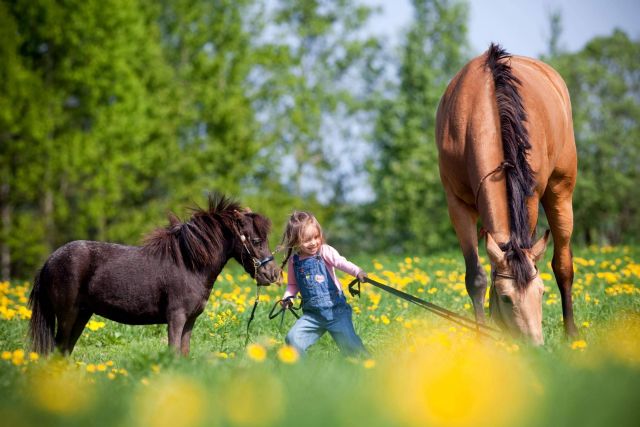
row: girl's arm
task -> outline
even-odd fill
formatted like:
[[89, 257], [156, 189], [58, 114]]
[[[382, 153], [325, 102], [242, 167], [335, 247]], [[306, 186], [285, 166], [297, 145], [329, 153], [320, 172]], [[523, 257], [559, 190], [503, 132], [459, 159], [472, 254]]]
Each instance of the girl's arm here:
[[340, 255], [338, 251], [334, 248], [330, 246], [325, 244], [322, 249], [323, 251], [322, 255], [326, 263], [338, 269], [355, 277], [360, 278], [359, 273], [365, 273], [363, 269], [351, 262], [347, 260], [344, 256]]
[[287, 281], [288, 282], [286, 290], [283, 296], [283, 300], [284, 299], [290, 296], [296, 296], [299, 291], [299, 287], [295, 275], [293, 264], [293, 260], [290, 258], [287, 264], [288, 268]]

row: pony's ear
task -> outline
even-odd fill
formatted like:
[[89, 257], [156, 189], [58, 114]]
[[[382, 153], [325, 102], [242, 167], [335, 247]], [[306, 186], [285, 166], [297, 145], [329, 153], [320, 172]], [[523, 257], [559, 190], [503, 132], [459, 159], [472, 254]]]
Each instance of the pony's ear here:
[[235, 219], [239, 219], [243, 217], [245, 213], [245, 211], [238, 210], [234, 210], [233, 213]]
[[543, 237], [538, 240], [529, 251], [534, 262], [537, 263], [543, 256], [545, 252], [547, 245], [550, 233], [550, 229], [547, 229]]
[[168, 212], [167, 216], [169, 221], [169, 228], [172, 229], [176, 227], [177, 226], [181, 225], [181, 222], [178, 216], [172, 212]]
[[252, 213], [252, 211], [250, 207], [245, 207], [243, 210], [244, 213]]
[[486, 247], [487, 253], [492, 263], [495, 265], [501, 264], [505, 258], [505, 253], [502, 251], [489, 232], [486, 233], [487, 240]]

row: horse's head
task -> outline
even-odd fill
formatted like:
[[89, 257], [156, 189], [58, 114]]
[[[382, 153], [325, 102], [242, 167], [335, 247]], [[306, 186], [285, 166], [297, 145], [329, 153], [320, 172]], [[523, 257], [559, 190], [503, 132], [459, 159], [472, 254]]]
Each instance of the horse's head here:
[[542, 299], [544, 291], [544, 286], [539, 274], [536, 264], [544, 254], [549, 236], [549, 230], [544, 236], [529, 249], [524, 249], [526, 266], [530, 272], [528, 282], [525, 286], [518, 286], [505, 252], [500, 248], [491, 235], [487, 233], [487, 252], [491, 261], [492, 273], [492, 286], [490, 292], [490, 310], [491, 316], [501, 328], [508, 331], [516, 336], [523, 336], [529, 339], [535, 345], [542, 345], [544, 341], [542, 330]]
[[254, 213], [247, 209], [242, 211], [238, 210], [234, 211], [235, 234], [232, 250], [232, 255], [256, 281], [258, 285], [268, 285], [279, 280], [281, 274], [281, 270], [276, 264], [269, 246], [268, 236], [271, 225], [269, 220], [260, 214]]

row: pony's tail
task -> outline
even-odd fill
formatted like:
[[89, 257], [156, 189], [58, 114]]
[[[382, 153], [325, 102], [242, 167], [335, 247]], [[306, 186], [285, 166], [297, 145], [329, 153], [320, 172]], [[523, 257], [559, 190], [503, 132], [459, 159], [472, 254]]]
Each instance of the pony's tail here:
[[41, 270], [36, 274], [33, 287], [29, 297], [29, 306], [32, 311], [29, 328], [29, 334], [33, 351], [45, 355], [53, 351], [54, 347], [55, 316], [52, 304], [42, 284], [46, 285], [50, 282], [48, 272], [47, 264], [45, 264]]

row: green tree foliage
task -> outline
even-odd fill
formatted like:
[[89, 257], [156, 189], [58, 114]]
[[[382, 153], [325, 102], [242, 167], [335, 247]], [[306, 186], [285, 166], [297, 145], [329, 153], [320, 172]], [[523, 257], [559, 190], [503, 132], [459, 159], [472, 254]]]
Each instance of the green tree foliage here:
[[455, 235], [449, 222], [444, 194], [439, 177], [435, 139], [435, 114], [439, 100], [448, 82], [465, 62], [466, 28], [468, 9], [466, 3], [438, 0], [414, 0], [414, 21], [407, 35], [399, 71], [399, 84], [380, 103], [374, 138], [377, 159], [372, 166], [371, 176], [376, 196], [375, 204], [370, 208], [372, 226], [379, 250], [404, 251], [422, 251], [455, 244]]
[[[298, 196], [321, 195], [341, 184], [336, 170], [339, 159], [352, 154], [355, 142], [359, 137], [356, 124], [357, 114], [365, 110], [362, 73], [378, 51], [378, 42], [372, 37], [363, 36], [361, 31], [369, 18], [372, 10], [349, 0], [328, 2], [315, 0], [279, 0], [274, 10], [273, 25], [268, 27], [274, 41], [264, 48], [274, 53], [271, 63], [265, 63], [263, 80], [266, 120], [264, 131], [276, 141], [274, 155], [281, 159], [285, 175], [284, 180], [290, 192]], [[336, 193], [329, 191], [328, 198]]]
[[249, 92], [248, 77], [256, 61], [248, 28], [252, 26], [253, 13], [250, 6], [252, 2], [246, 0], [238, 1], [179, 0], [160, 2], [158, 21], [162, 31], [163, 45], [169, 62], [175, 73], [174, 87], [177, 92], [176, 105], [176, 118], [179, 124], [178, 133], [179, 152], [171, 169], [173, 177], [178, 185], [174, 185], [176, 201], [189, 202], [215, 188], [223, 189], [231, 194], [241, 194], [242, 181], [253, 168], [252, 163], [262, 144], [258, 134]]
[[577, 241], [588, 243], [616, 243], [637, 241], [640, 230], [640, 137], [640, 42], [632, 40], [622, 31], [616, 30], [611, 36], [594, 38], [580, 51], [574, 54], [562, 54], [549, 60], [562, 75], [568, 85], [572, 100], [575, 133], [578, 150], [579, 174], [574, 200], [575, 234]]
[[[53, 1], [39, 0], [30, 2], [4, 2], [3, 17], [14, 27], [3, 35], [3, 59], [18, 55], [16, 62], [26, 73], [12, 73], [32, 80], [26, 85], [29, 92], [6, 92], [12, 104], [24, 97], [25, 112], [36, 111], [37, 120], [22, 116], [8, 120], [15, 125], [7, 145], [3, 144], [2, 161], [13, 158], [20, 161], [10, 172], [15, 190], [23, 199], [11, 198], [12, 208], [20, 213], [12, 218], [10, 235], [7, 241], [15, 255], [14, 269], [20, 275], [21, 247], [28, 245], [21, 224], [33, 231], [43, 230], [45, 234], [36, 236], [50, 249], [74, 237], [93, 239], [129, 241], [138, 239], [141, 225], [149, 220], [144, 208], [156, 186], [157, 170], [162, 167], [163, 148], [171, 131], [166, 125], [164, 90], [169, 79], [168, 68], [164, 67], [157, 33], [149, 30], [146, 17], [135, 1], [70, 1], [63, 5]], [[34, 268], [32, 258], [26, 267]], [[4, 45], [15, 36], [16, 42]]]
[[30, 167], [34, 164], [34, 170], [42, 170], [42, 164], [37, 142], [50, 132], [50, 123], [47, 119], [47, 111], [43, 106], [46, 99], [40, 79], [20, 54], [23, 39], [18, 31], [17, 24], [12, 14], [10, 4], [0, 3], [0, 276], [5, 280], [9, 279], [12, 264], [30, 264], [38, 259], [38, 253], [43, 250], [42, 243], [38, 244], [44, 237], [43, 228], [37, 221], [37, 215], [26, 208], [38, 197], [38, 188], [41, 183], [38, 174], [30, 173]]

